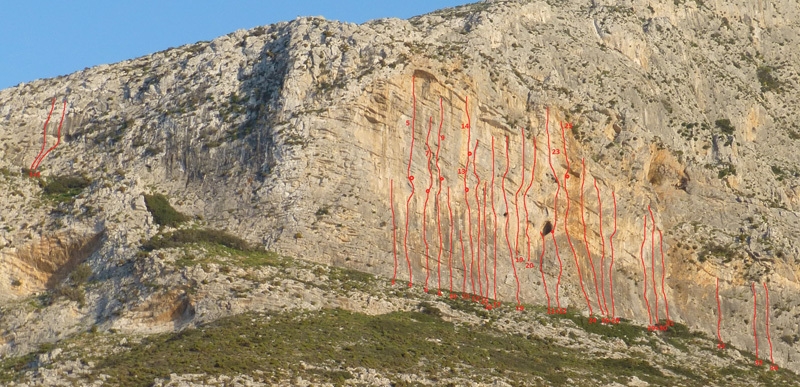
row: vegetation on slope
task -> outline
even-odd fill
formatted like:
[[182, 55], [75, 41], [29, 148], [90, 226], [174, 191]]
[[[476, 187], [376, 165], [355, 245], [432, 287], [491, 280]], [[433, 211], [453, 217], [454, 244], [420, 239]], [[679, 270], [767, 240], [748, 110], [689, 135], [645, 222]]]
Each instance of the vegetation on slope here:
[[171, 206], [167, 197], [161, 194], [144, 195], [146, 207], [153, 217], [154, 220], [158, 225], [174, 227], [190, 219], [189, 217], [177, 211]]
[[43, 193], [44, 197], [56, 202], [66, 202], [70, 201], [84, 189], [91, 184], [91, 180], [82, 176], [71, 175], [67, 176], [54, 176], [41, 180], [40, 183], [43, 189]]
[[243, 252], [252, 250], [247, 242], [240, 238], [223, 231], [210, 229], [183, 229], [163, 234], [158, 234], [142, 245], [142, 249], [146, 251], [183, 246], [189, 244], [200, 244], [204, 243], [223, 246]]
[[[664, 374], [644, 359], [585, 359], [579, 351], [554, 346], [540, 339], [511, 335], [499, 335], [488, 328], [466, 328], [447, 322], [426, 308], [425, 312], [397, 312], [376, 316], [338, 310], [261, 315], [245, 314], [223, 319], [202, 328], [152, 337], [130, 351], [108, 357], [98, 365], [97, 371], [111, 376], [113, 381], [122, 385], [149, 386], [155, 378], [167, 378], [170, 373], [243, 374], [250, 374], [257, 370], [263, 371], [275, 382], [287, 377], [302, 375], [317, 382], [340, 382], [353, 377], [348, 368], [365, 367], [393, 375], [411, 373], [433, 379], [460, 376], [466, 370], [487, 382], [500, 375], [518, 381], [542, 379], [557, 384], [584, 379], [586, 375], [608, 375], [609, 380], [627, 380], [624, 376], [635, 375], [644, 380], [661, 385], [669, 383]], [[398, 378], [395, 385], [402, 385]]]
[[[292, 284], [286, 288], [292, 297], [304, 297], [296, 291], [301, 284], [311, 293], [322, 290], [328, 298], [360, 299], [364, 297], [391, 302], [395, 310], [379, 316], [339, 309], [289, 310], [279, 308], [269, 312], [251, 312], [230, 316], [181, 332], [135, 337], [93, 329], [55, 344], [44, 344], [36, 353], [0, 361], [0, 382], [21, 381], [36, 375], [40, 366], [68, 371], [73, 383], [84, 384], [102, 380], [105, 386], [151, 386], [156, 379], [173, 379], [173, 375], [198, 375], [203, 380], [223, 376], [232, 378], [242, 375], [267, 384], [278, 384], [302, 378], [312, 384], [372, 384], [364, 375], [374, 375], [396, 386], [430, 383], [455, 386], [475, 382], [491, 383], [500, 380], [513, 385], [627, 385], [635, 378], [654, 385], [692, 386], [697, 385], [793, 385], [796, 375], [784, 370], [773, 372], [751, 366], [753, 358], [744, 352], [745, 361], [734, 359], [736, 350], [715, 351], [714, 341], [677, 323], [666, 332], [652, 332], [624, 320], [614, 325], [596, 324], [570, 307], [561, 315], [548, 315], [542, 306], [526, 305], [523, 314], [506, 305], [488, 312], [480, 304], [459, 298], [439, 297], [412, 289], [392, 287], [365, 273], [289, 259], [270, 252], [244, 251], [200, 238], [170, 236], [167, 241], [176, 241], [178, 249], [163, 250], [164, 254], [194, 253], [205, 250], [205, 255], [175, 263], [180, 267], [210, 263], [247, 267], [243, 275], [256, 282], [272, 284], [271, 298], [282, 299], [280, 282]], [[238, 271], [211, 271], [224, 283], [241, 281], [227, 275]], [[69, 371], [72, 366], [57, 365], [78, 360], [87, 367], [85, 373]], [[70, 279], [76, 283], [84, 282], [91, 274], [85, 270]], [[63, 350], [55, 365], [51, 360], [56, 348]], [[154, 245], [155, 250], [171, 244]]]

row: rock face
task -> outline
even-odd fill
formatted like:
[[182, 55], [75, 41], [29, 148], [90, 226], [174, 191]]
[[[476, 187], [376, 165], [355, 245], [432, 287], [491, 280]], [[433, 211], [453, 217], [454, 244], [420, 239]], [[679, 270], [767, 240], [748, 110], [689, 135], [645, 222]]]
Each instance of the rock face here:
[[[800, 371], [800, 296], [798, 249], [800, 195], [797, 151], [798, 43], [797, 8], [794, 2], [633, 1], [490, 1], [439, 11], [407, 20], [381, 19], [358, 25], [308, 18], [254, 29], [112, 65], [103, 65], [60, 78], [36, 81], [0, 91], [0, 153], [2, 213], [0, 277], [6, 308], [42, 287], [12, 284], [19, 272], [42, 283], [63, 279], [52, 274], [84, 257], [41, 253], [62, 235], [103, 235], [87, 253], [99, 286], [90, 290], [86, 306], [34, 326], [42, 333], [11, 337], [11, 330], [34, 329], [4, 314], [5, 342], [0, 353], [22, 353], [37, 342], [51, 340], [81, 324], [107, 320], [112, 327], [144, 332], [180, 328], [203, 314], [202, 303], [182, 290], [154, 291], [142, 283], [163, 274], [164, 269], [143, 264], [136, 252], [142, 241], [160, 232], [144, 205], [142, 194], [165, 193], [179, 211], [284, 255], [376, 273], [405, 287], [412, 269], [414, 286], [449, 287], [514, 303], [572, 306], [601, 316], [610, 306], [612, 272], [615, 315], [653, 326], [669, 312], [669, 318], [713, 335], [717, 333], [716, 283], [719, 278], [722, 340], [753, 351], [753, 289], [757, 290], [756, 333], [766, 354], [765, 288], [769, 287], [769, 326], [776, 365]], [[42, 188], [21, 169], [29, 167], [42, 147], [42, 126], [53, 98], [67, 98], [68, 109], [59, 146], [41, 162], [41, 177], [82, 174], [93, 182], [72, 202], [58, 203], [42, 198]], [[537, 235], [549, 220], [554, 228], [552, 235]], [[48, 147], [56, 143], [52, 123], [46, 137]], [[185, 284], [198, 279], [184, 272]]]
[[51, 236], [45, 237], [36, 243], [27, 245], [14, 254], [4, 254], [5, 269], [3, 285], [4, 298], [24, 297], [46, 289], [52, 290], [72, 272], [78, 264], [84, 260], [97, 250], [103, 233], [85, 236], [70, 234], [63, 235], [56, 233]]

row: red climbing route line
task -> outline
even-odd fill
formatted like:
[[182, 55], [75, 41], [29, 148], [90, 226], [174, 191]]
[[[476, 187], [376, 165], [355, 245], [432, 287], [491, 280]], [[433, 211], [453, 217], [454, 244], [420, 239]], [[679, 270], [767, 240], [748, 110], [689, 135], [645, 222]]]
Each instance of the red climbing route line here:
[[614, 297], [613, 288], [613, 276], [614, 254], [613, 238], [617, 231], [617, 205], [614, 191], [612, 191], [612, 196], [614, 207], [614, 229], [612, 233], [609, 238], [609, 242], [611, 251], [611, 260], [609, 268], [609, 282], [610, 292], [612, 307], [612, 318], [616, 318], [615, 309]]
[[490, 197], [493, 216], [493, 255], [494, 259], [493, 270], [493, 289], [494, 299], [497, 300], [497, 229], [497, 215], [495, 205], [494, 193], [495, 179], [495, 153], [494, 138], [492, 137], [491, 147], [492, 157], [492, 176], [490, 186]]
[[505, 206], [505, 235], [511, 261], [511, 265], [515, 279], [517, 288], [515, 297], [519, 309], [521, 303], [519, 297], [520, 285], [519, 279], [517, 275], [515, 262], [514, 261], [515, 255], [512, 249], [508, 234], [510, 213], [509, 212], [509, 207], [507, 197], [507, 192], [505, 188], [505, 183], [509, 169], [510, 160], [509, 157], [509, 141], [508, 136], [505, 136], [505, 143], [506, 167], [501, 184]]
[[472, 290], [472, 294], [475, 294], [474, 277], [472, 273], [472, 268], [474, 264], [474, 254], [472, 234], [471, 213], [471, 209], [469, 203], [469, 188], [467, 182], [469, 171], [469, 162], [472, 155], [472, 151], [470, 151], [471, 135], [471, 119], [469, 115], [468, 104], [468, 95], [465, 99], [465, 110], [468, 122], [466, 128], [468, 130], [467, 147], [467, 155], [465, 164], [463, 184], [464, 182], [464, 198], [467, 209], [466, 227], [468, 232], [470, 252], [470, 269], [469, 276], [471, 280]]
[[67, 108], [67, 102], [65, 98], [63, 101], [62, 112], [57, 131], [57, 143], [45, 151], [47, 139], [47, 127], [52, 116], [52, 113], [54, 109], [56, 98], [54, 97], [51, 103], [51, 108], [48, 113], [48, 116], [43, 127], [43, 142], [40, 151], [32, 163], [29, 172], [29, 177], [39, 177], [40, 173], [36, 171], [46, 156], [60, 144], [62, 127]]
[[566, 199], [566, 206], [564, 224], [564, 228], [568, 242], [574, 257], [580, 285], [588, 307], [590, 315], [594, 314], [589, 298], [584, 285], [576, 251], [572, 242], [571, 239], [568, 228], [568, 218], [570, 203], [567, 181], [569, 177], [569, 160], [567, 152], [563, 123], [560, 123], [564, 154], [567, 163], [565, 176], [564, 177], [564, 184]]
[[560, 300], [559, 290], [560, 288], [560, 284], [563, 272], [563, 264], [558, 248], [555, 237], [555, 227], [551, 232], [551, 236], [553, 241], [555, 253], [559, 264], [559, 273], [557, 278], [556, 287], [556, 298], [557, 308], [561, 309]]
[[649, 326], [653, 326], [652, 317], [651, 315], [649, 302], [647, 298], [647, 273], [643, 256], [644, 252], [644, 246], [646, 241], [647, 231], [647, 216], [645, 213], [644, 218], [644, 232], [643, 241], [640, 248], [640, 258], [643, 270], [644, 283], [644, 287], [643, 294], [648, 314], [649, 320]]
[[[477, 239], [476, 243], [477, 257], [477, 271], [479, 295], [484, 298], [483, 289], [483, 277], [481, 274], [481, 208], [479, 196], [478, 194], [481, 180], [477, 172], [477, 164], [476, 160], [479, 141], [477, 139], [472, 153], [473, 155], [473, 173], [477, 181], [473, 191], [475, 199], [477, 214], [476, 212], [477, 222]], [[487, 299], [488, 297], [488, 288], [487, 290]]]
[[453, 235], [455, 227], [453, 223], [453, 217], [451, 203], [450, 191], [450, 187], [447, 187], [447, 205], [448, 209], [450, 230], [449, 239], [449, 256], [448, 260], [449, 276], [449, 291], [452, 295], [453, 289], [453, 280], [452, 267], [453, 245]]
[[559, 263], [559, 273], [557, 279], [555, 292], [556, 294], [556, 301], [558, 309], [561, 309], [559, 293], [560, 285], [563, 272], [563, 264], [559, 252], [555, 236], [555, 232], [557, 228], [557, 222], [558, 216], [557, 203], [560, 191], [561, 185], [552, 163], [552, 155], [555, 150], [551, 150], [551, 143], [549, 131], [549, 107], [546, 110], [546, 129], [548, 149], [548, 161], [552, 174], [557, 186], [556, 192], [554, 196], [554, 220], [551, 234], [554, 246], [555, 253]]
[[769, 293], [768, 288], [766, 282], [764, 282], [763, 285], [765, 292], [765, 314], [766, 330], [766, 334], [769, 346], [770, 352], [770, 361], [774, 366], [773, 350], [769, 326], [770, 308], [769, 297]]
[[465, 259], [465, 250], [463, 240], [463, 230], [459, 230], [459, 234], [462, 259], [463, 275], [463, 279], [462, 292], [465, 297], [466, 295], [466, 277], [467, 269]]
[[716, 278], [716, 300], [718, 309], [717, 313], [718, 319], [717, 324], [718, 348], [722, 349], [724, 346], [723, 341], [721, 335], [721, 328], [722, 316], [720, 299], [719, 294], [719, 278]]
[[520, 226], [520, 222], [518, 200], [519, 194], [522, 190], [525, 180], [525, 137], [524, 128], [520, 127], [521, 138], [521, 150], [522, 148], [521, 157], [521, 177], [520, 184], [514, 196], [514, 202], [516, 218], [516, 230], [514, 248], [514, 252], [515, 256], [519, 256], [519, 251], [518, 247]]
[[395, 214], [393, 198], [393, 180], [390, 180], [390, 204], [392, 216], [393, 240], [393, 247], [394, 265], [393, 276], [391, 282], [392, 285], [394, 285], [396, 281], [398, 264], [397, 256], [396, 239], [396, 229]]
[[[529, 228], [530, 224], [529, 219], [529, 211], [527, 205], [527, 201], [528, 193], [531, 188], [534, 181], [535, 176], [536, 158], [537, 153], [536, 144], [536, 139], [537, 138], [533, 137], [533, 144], [534, 148], [533, 155], [533, 165], [531, 171], [531, 175], [529, 183], [523, 195], [523, 202], [525, 214], [525, 233], [527, 249], [526, 251], [527, 261], [530, 261], [531, 257], [531, 251], [530, 247], [531, 243], [529, 233]], [[523, 169], [523, 175], [524, 173], [524, 167]]]
[[442, 98], [440, 96], [440, 122], [437, 134], [437, 147], [435, 164], [437, 169], [437, 181], [438, 187], [435, 200], [435, 207], [437, 219], [437, 227], [439, 239], [439, 251], [437, 257], [437, 295], [442, 296], [441, 287], [441, 258], [443, 251], [443, 238], [441, 230], [440, 210], [442, 183], [444, 179], [441, 175], [441, 168], [439, 162], [439, 158], [441, 147], [441, 142], [444, 136], [441, 135], [441, 131], [444, 118]]
[[543, 269], [543, 259], [545, 254], [545, 250], [546, 244], [544, 235], [541, 231], [540, 233], [542, 244], [542, 251], [540, 257], [539, 264], [540, 271], [542, 278], [542, 282], [544, 289], [546, 297], [547, 303], [547, 308], [549, 312], [551, 308], [551, 305], [549, 293]]
[[484, 244], [484, 271], [486, 295], [487, 300], [489, 297], [489, 292], [490, 284], [489, 280], [488, 267], [488, 245], [487, 206], [486, 202], [487, 198], [487, 184], [488, 183], [484, 182], [483, 191], [483, 220]]
[[429, 263], [429, 246], [427, 238], [426, 226], [427, 212], [427, 204], [429, 200], [430, 193], [433, 183], [433, 176], [431, 166], [432, 151], [429, 145], [429, 139], [432, 128], [432, 117], [430, 117], [429, 124], [429, 128], [426, 137], [425, 147], [427, 160], [426, 164], [429, 175], [429, 184], [425, 191], [426, 192], [426, 196], [423, 207], [422, 233], [423, 241], [425, 248], [425, 264], [426, 276], [423, 290], [427, 293], [430, 287], [428, 287], [430, 274]]
[[653, 290], [655, 302], [654, 306], [656, 323], [660, 322], [659, 315], [658, 300], [659, 296], [657, 290], [657, 284], [655, 278], [655, 261], [654, 238], [656, 226], [653, 214], [650, 206], [648, 204], [648, 210], [652, 222], [651, 241], [651, 261], [652, 283]]
[[600, 293], [597, 280], [596, 272], [590, 250], [586, 229], [585, 210], [584, 194], [585, 174], [586, 176], [585, 160], [582, 158], [581, 187], [580, 197], [581, 205], [581, 219], [583, 227], [584, 240], [587, 254], [592, 272], [592, 276], [595, 287], [597, 302], [602, 314], [606, 314], [603, 308], [600, 298]]
[[593, 184], [597, 195], [598, 203], [599, 227], [599, 231], [601, 243], [601, 258], [600, 262], [601, 266], [600, 287], [601, 292], [603, 301], [603, 308], [605, 311], [606, 316], [611, 317], [609, 314], [605, 292], [605, 286], [604, 282], [605, 274], [605, 239], [603, 231], [602, 204], [599, 188], [597, 184], [597, 180], [593, 177]]
[[757, 299], [756, 295], [755, 284], [751, 282], [751, 289], [753, 293], [753, 298], [754, 304], [753, 308], [754, 312], [753, 315], [753, 330], [755, 345], [755, 351], [756, 363], [759, 363], [758, 345], [758, 341], [756, 328], [757, 310]]
[[664, 301], [666, 314], [666, 319], [668, 326], [672, 323], [669, 312], [669, 307], [667, 297], [665, 290], [665, 275], [666, 271], [664, 259], [663, 242], [663, 235], [661, 230], [659, 228], [659, 239], [661, 259], [662, 271], [661, 286], [661, 290]]
[[47, 126], [51, 118], [52, 113], [54, 109], [56, 98], [54, 97], [51, 104], [51, 108], [49, 112], [43, 128], [43, 142], [40, 151], [32, 163], [29, 172], [29, 177], [33, 177], [35, 175], [34, 171], [38, 165], [38, 161], [43, 154], [45, 150], [46, 146], [46, 140]]
[[[57, 142], [51, 147], [43, 154], [41, 156], [33, 169], [38, 169], [45, 157], [59, 145], [60, 145], [61, 135], [61, 131], [66, 111], [67, 102], [65, 98], [64, 100], [62, 109], [62, 113], [57, 131]], [[46, 133], [45, 136], [46, 138]]]
[[411, 168], [413, 156], [413, 149], [415, 138], [416, 101], [415, 90], [415, 77], [412, 75], [412, 94], [413, 102], [412, 109], [411, 132], [412, 136], [409, 157], [407, 176], [411, 186], [411, 193], [410, 193], [406, 203], [405, 224], [404, 245], [405, 255], [408, 267], [409, 275], [409, 281], [408, 286], [413, 287], [413, 273], [408, 248], [409, 220], [410, 202], [415, 192], [414, 177], [411, 173]]

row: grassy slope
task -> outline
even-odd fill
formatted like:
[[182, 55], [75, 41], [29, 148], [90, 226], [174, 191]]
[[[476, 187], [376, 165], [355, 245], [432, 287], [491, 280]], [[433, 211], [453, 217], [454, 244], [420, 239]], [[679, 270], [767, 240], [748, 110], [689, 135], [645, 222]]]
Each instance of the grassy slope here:
[[[665, 332], [648, 332], [645, 328], [624, 322], [617, 325], [589, 324], [587, 318], [570, 309], [566, 315], [547, 315], [542, 307], [527, 305], [523, 314], [507, 306], [489, 312], [476, 303], [458, 298], [451, 299], [387, 285], [370, 275], [354, 271], [311, 264], [263, 253], [247, 252], [203, 243], [210, 256], [179, 259], [174, 264], [178, 267], [215, 263], [252, 269], [269, 266], [278, 270], [275, 279], [289, 280], [300, 271], [328, 276], [325, 284], [305, 283], [309, 286], [323, 287], [338, 296], [369, 295], [377, 298], [401, 300], [412, 307], [377, 316], [337, 309], [278, 311], [241, 314], [220, 319], [195, 329], [131, 339], [124, 346], [119, 344], [124, 335], [103, 332], [85, 333], [53, 345], [44, 346], [38, 353], [47, 353], [57, 346], [65, 351], [58, 361], [78, 360], [83, 364], [91, 364], [89, 375], [74, 379], [79, 384], [107, 375], [106, 385], [150, 386], [156, 378], [169, 378], [170, 374], [247, 375], [270, 384], [294, 380], [298, 376], [316, 383], [366, 382], [357, 375], [368, 368], [398, 386], [420, 381], [459, 385], [472, 381], [491, 382], [498, 379], [517, 385], [604, 385], [614, 382], [626, 385], [635, 377], [655, 385], [796, 385], [796, 375], [786, 371], [771, 372], [751, 367], [753, 358], [744, 353], [747, 363], [733, 361], [726, 352], [701, 350], [714, 347], [714, 341], [679, 324]], [[0, 382], [27, 379], [35, 369], [37, 354], [0, 361]], [[695, 364], [684, 364], [669, 351], [700, 353]], [[550, 336], [534, 332], [535, 326], [556, 328]], [[621, 350], [608, 350], [618, 341]]]

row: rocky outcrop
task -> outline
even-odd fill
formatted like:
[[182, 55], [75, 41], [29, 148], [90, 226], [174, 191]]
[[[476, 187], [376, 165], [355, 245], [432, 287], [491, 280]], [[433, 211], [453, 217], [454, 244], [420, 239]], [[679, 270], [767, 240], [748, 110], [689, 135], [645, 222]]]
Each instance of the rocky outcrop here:
[[82, 235], [71, 232], [66, 232], [44, 237], [34, 243], [18, 248], [13, 252], [6, 250], [0, 253], [4, 264], [2, 268], [5, 272], [0, 274], [4, 279], [0, 288], [5, 299], [29, 296], [44, 290], [52, 290], [60, 283], [81, 263], [98, 250], [102, 242], [103, 233]]
[[[715, 335], [717, 323], [715, 289], [719, 277], [724, 341], [753, 350], [751, 284], [769, 284], [774, 360], [783, 367], [798, 369], [798, 204], [795, 142], [800, 136], [797, 125], [796, 3], [634, 1], [563, 4], [543, 1], [490, 1], [439, 11], [407, 20], [381, 19], [358, 25], [308, 18], [254, 29], [112, 65], [104, 65], [59, 78], [36, 81], [0, 91], [0, 163], [6, 207], [0, 239], [8, 249], [21, 249], [56, 229], [106, 228], [103, 246], [88, 259], [109, 292], [98, 315], [114, 320], [115, 298], [140, 285], [133, 279], [158, 276], [159, 270], [140, 265], [136, 247], [158, 231], [141, 200], [142, 193], [166, 192], [178, 210], [283, 254], [393, 277], [396, 248], [400, 283], [408, 280], [410, 263], [415, 285], [440, 284], [436, 264], [440, 251], [435, 209], [444, 220], [443, 256], [450, 256], [450, 227], [468, 237], [470, 227], [486, 226], [482, 241], [496, 229], [498, 234], [482, 253], [498, 250], [497, 279], [477, 286], [497, 287], [498, 299], [516, 302], [516, 268], [521, 302], [546, 304], [541, 273], [511, 263], [517, 255], [537, 257], [546, 246], [543, 272], [551, 288], [559, 272], [552, 244], [535, 235], [548, 220], [556, 225], [554, 237], [564, 263], [560, 294], [562, 306], [601, 309], [598, 294], [611, 291], [608, 281], [595, 288], [592, 270], [603, 272], [597, 261], [610, 241], [613, 191], [618, 211], [613, 279], [617, 315], [647, 324], [649, 307], [642, 294], [642, 262], [659, 253], [652, 222], [662, 232], [666, 266], [665, 289], [671, 319]], [[18, 170], [29, 165], [39, 150], [47, 102], [55, 96], [69, 99], [63, 142], [42, 164], [42, 177], [83, 173], [94, 182], [69, 204], [41, 203], [41, 188]], [[196, 300], [187, 296], [158, 310], [142, 309], [138, 322], [182, 326]], [[443, 179], [443, 192], [424, 195], [432, 174]], [[464, 196], [462, 168], [467, 168], [467, 185], [480, 197]], [[477, 217], [477, 202], [488, 212], [494, 204], [498, 216]], [[443, 210], [449, 187], [454, 222]], [[759, 309], [757, 331], [766, 332], [763, 309]], [[528, 216], [517, 219], [517, 208], [527, 205]], [[410, 200], [409, 174], [415, 177], [415, 193]], [[4, 259], [0, 273], [17, 271]], [[519, 186], [534, 181], [521, 200]], [[764, 309], [763, 286], [758, 293], [758, 307]], [[463, 279], [462, 266], [455, 266], [454, 277]], [[154, 296], [142, 289], [141, 299]]]

